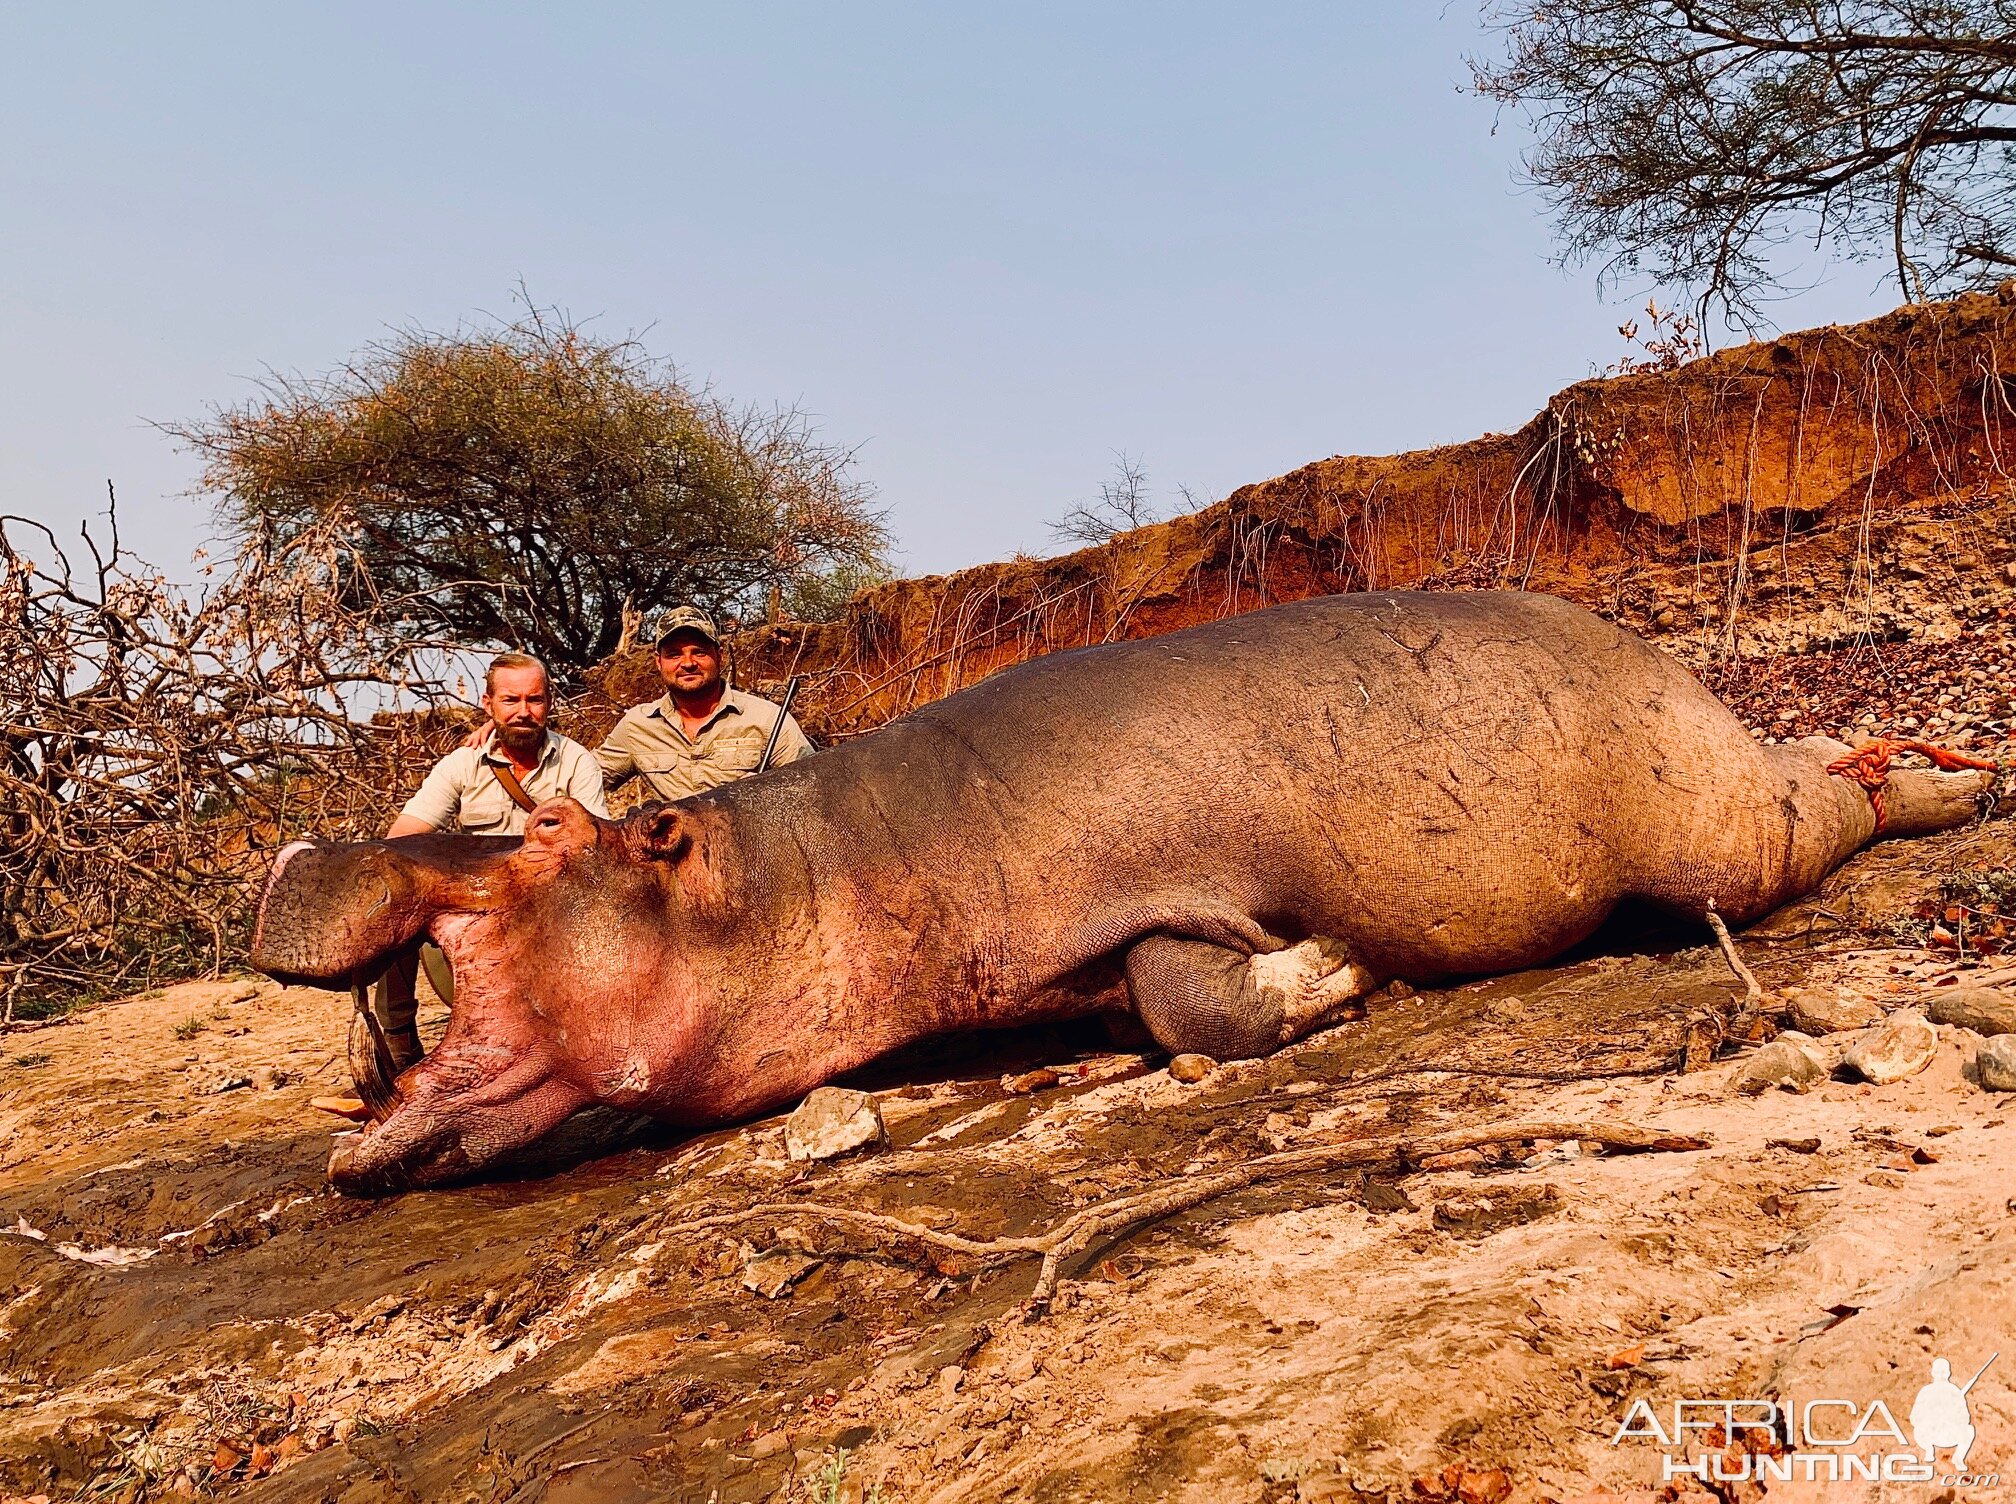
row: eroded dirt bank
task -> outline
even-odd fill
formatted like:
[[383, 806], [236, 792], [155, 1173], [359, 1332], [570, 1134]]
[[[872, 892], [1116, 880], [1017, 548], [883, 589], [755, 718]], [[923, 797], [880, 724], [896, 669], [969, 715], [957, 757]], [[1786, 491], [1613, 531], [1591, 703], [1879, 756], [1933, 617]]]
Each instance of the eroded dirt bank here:
[[[1315, 594], [1368, 589], [1535, 588], [1575, 600], [1703, 664], [1737, 653], [1776, 653], [1950, 635], [2016, 607], [2016, 281], [1994, 294], [1902, 308], [1859, 325], [1818, 328], [1726, 350], [1673, 368], [1581, 381], [1557, 394], [1519, 431], [1406, 454], [1330, 457], [1239, 489], [1209, 506], [1057, 558], [1020, 557], [935, 577], [900, 580], [856, 597], [832, 623], [773, 623], [739, 634], [734, 646], [741, 683], [774, 691], [789, 674], [806, 675], [798, 710], [819, 740], [861, 732], [1011, 664], [1046, 652], [1165, 631]], [[581, 713], [591, 739], [627, 705], [660, 692], [646, 651], [612, 659]]]
[[[0, 1395], [0, 1485], [31, 1495], [150, 1498], [209, 1492], [281, 1500], [775, 1499], [1009, 1500], [1557, 1499], [1658, 1486], [1658, 1446], [1610, 1443], [1630, 1398], [1765, 1394], [1881, 1400], [1901, 1418], [1935, 1354], [1966, 1374], [2016, 1335], [2015, 1101], [1968, 1079], [1978, 1037], [1943, 1025], [1930, 1067], [1888, 1087], [1829, 1080], [1803, 1093], [1732, 1090], [1756, 1046], [1714, 1042], [1741, 988], [1703, 935], [1618, 931], [1567, 964], [1442, 992], [1393, 999], [1276, 1057], [1178, 1085], [1160, 1061], [1069, 1030], [969, 1041], [870, 1078], [894, 1140], [888, 1152], [808, 1168], [786, 1160], [776, 1119], [684, 1141], [662, 1138], [525, 1177], [371, 1203], [336, 1199], [320, 1181], [331, 1127], [305, 1100], [337, 1086], [344, 998], [261, 983], [192, 984], [9, 1039], [0, 1082]], [[1948, 838], [1880, 846], [1743, 941], [1763, 980], [1908, 1009], [1958, 984], [2016, 987], [2016, 963], [1961, 965], [1922, 944], [1960, 875], [2009, 871], [2016, 831], [2001, 818]], [[835, 1203], [977, 1238], [1041, 1231], [1080, 1206], [1327, 1141], [1408, 1141], [1513, 1123], [1551, 1124], [1542, 1135], [1408, 1169], [1295, 1175], [1226, 1196], [1090, 1250], [1041, 1321], [1023, 1319], [1035, 1262], [990, 1263], [794, 1213], [695, 1230], [694, 1222], [767, 1203]], [[2016, 1473], [2016, 1373], [1997, 1363], [1973, 1391], [1977, 1464]], [[1707, 1147], [1587, 1153], [1568, 1129], [1622, 1121]], [[1058, 1080], [1011, 1094], [1002, 1079], [1042, 1066]]]

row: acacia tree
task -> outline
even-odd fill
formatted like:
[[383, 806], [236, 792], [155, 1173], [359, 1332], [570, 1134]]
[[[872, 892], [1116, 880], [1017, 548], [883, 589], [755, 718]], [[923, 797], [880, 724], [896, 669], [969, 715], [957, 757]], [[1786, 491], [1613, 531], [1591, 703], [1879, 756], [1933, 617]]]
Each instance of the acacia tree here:
[[1754, 324], [1759, 298], [1781, 285], [1773, 264], [1781, 247], [1800, 238], [1853, 258], [1888, 256], [1907, 299], [1993, 282], [2016, 262], [2016, 2], [1994, 0], [1517, 0], [1488, 11], [1507, 39], [1503, 58], [1471, 64], [1481, 92], [1529, 112], [1538, 136], [1525, 165], [1560, 215], [1569, 260], [1604, 257], [1607, 275], [1638, 274], [1691, 289]]
[[846, 450], [821, 442], [802, 412], [735, 407], [694, 388], [632, 341], [595, 339], [569, 320], [533, 309], [517, 322], [438, 333], [411, 330], [370, 346], [338, 371], [316, 378], [271, 377], [255, 400], [167, 430], [200, 453], [223, 520], [246, 542], [281, 549], [310, 530], [332, 525], [353, 542], [383, 593], [404, 602], [401, 626], [418, 634], [536, 652], [570, 680], [631, 640], [642, 619], [688, 599], [729, 616], [751, 616], [777, 598], [820, 598], [809, 583], [884, 566], [888, 537]]

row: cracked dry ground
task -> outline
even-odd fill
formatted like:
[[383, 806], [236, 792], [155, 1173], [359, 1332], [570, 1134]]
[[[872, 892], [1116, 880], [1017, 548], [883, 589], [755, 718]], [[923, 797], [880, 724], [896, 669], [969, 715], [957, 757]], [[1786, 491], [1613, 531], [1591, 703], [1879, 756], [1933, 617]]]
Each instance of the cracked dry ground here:
[[[1739, 1046], [1685, 1072], [1675, 1062], [1741, 990], [1701, 935], [1616, 928], [1563, 965], [1387, 1002], [1280, 1055], [1179, 1086], [1156, 1057], [1117, 1052], [1088, 1030], [971, 1039], [857, 1082], [878, 1092], [893, 1148], [811, 1169], [784, 1160], [778, 1120], [531, 1167], [518, 1178], [373, 1202], [340, 1200], [321, 1185], [330, 1127], [305, 1102], [338, 1086], [345, 998], [256, 982], [190, 984], [6, 1040], [0, 1070], [0, 1312], [0, 1492], [133, 1499], [205, 1494], [292, 1500], [862, 1500], [1149, 1500], [1271, 1501], [1362, 1497], [1559, 1499], [1657, 1484], [1657, 1448], [1610, 1442], [1629, 1397], [1767, 1393], [1877, 1397], [1903, 1416], [1932, 1354], [1969, 1373], [1998, 1345], [2016, 1354], [2015, 1103], [1968, 1079], [1975, 1038], [1944, 1026], [1931, 1068], [1887, 1088], [1830, 1081], [1804, 1094], [1734, 1095]], [[1038, 1230], [1092, 1201], [1288, 1147], [1522, 1121], [1626, 1121], [1709, 1139], [1706, 1149], [1626, 1155], [1514, 1146], [1398, 1176], [1302, 1175], [1216, 1200], [1095, 1250], [1071, 1269], [1048, 1317], [1024, 1321], [1033, 1261], [981, 1266], [803, 1217], [684, 1232], [694, 1218], [770, 1201], [832, 1201], [978, 1237]], [[1883, 939], [1952, 873], [2009, 869], [2016, 825], [2002, 818], [1967, 832], [1865, 852], [1814, 898], [1753, 928], [1742, 944], [1767, 987], [1830, 984], [1902, 1007], [1943, 986], [1952, 962]], [[2016, 1471], [2016, 1406], [2005, 1361], [1973, 1393], [1978, 1458]], [[759, 1268], [798, 1276], [773, 1299], [745, 1289], [745, 1260], [780, 1246]], [[1017, 1096], [1001, 1080], [1044, 1064], [1060, 1079]], [[2016, 988], [2016, 969], [1992, 960], [1964, 977]]]

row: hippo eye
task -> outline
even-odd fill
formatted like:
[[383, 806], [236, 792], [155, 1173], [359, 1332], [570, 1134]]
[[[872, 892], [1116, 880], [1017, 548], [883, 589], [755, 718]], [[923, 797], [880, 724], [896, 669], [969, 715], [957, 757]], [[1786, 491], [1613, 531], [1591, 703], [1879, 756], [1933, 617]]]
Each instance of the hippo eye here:
[[554, 814], [550, 814], [538, 818], [534, 823], [534, 828], [540, 830], [558, 830], [563, 823], [560, 817]]

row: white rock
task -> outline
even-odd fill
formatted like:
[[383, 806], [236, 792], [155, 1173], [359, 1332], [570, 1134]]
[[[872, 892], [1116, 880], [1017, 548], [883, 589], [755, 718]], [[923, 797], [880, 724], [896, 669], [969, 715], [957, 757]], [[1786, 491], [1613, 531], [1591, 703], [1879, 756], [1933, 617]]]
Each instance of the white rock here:
[[1873, 1084], [1884, 1085], [1900, 1081], [1925, 1069], [1936, 1055], [1939, 1038], [1935, 1029], [1921, 1014], [1906, 1010], [1892, 1015], [1880, 1026], [1855, 1043], [1843, 1057], [1842, 1068]]
[[789, 1117], [784, 1128], [788, 1158], [797, 1161], [829, 1159], [865, 1146], [887, 1143], [887, 1134], [875, 1100], [869, 1093], [844, 1088], [822, 1087], [813, 1091]]

